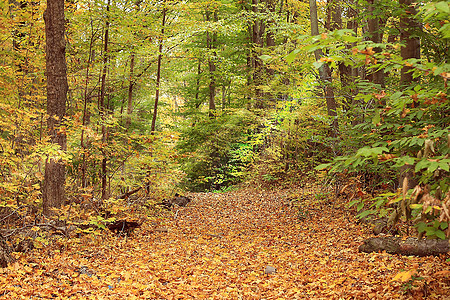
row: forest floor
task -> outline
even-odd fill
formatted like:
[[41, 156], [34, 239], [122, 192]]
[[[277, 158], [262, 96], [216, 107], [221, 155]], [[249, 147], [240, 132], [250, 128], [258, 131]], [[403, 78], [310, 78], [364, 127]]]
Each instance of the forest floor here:
[[[352, 212], [337, 200], [318, 199], [314, 189], [293, 189], [266, 191], [248, 188], [226, 193], [192, 193], [192, 202], [177, 211], [163, 213], [162, 217], [150, 218], [128, 238], [117, 236], [109, 232], [98, 235], [84, 235], [78, 238], [56, 240], [49, 246], [23, 254], [15, 253], [17, 262], [8, 267], [0, 270], [0, 299], [307, 299], [450, 299], [450, 276], [448, 256], [434, 257], [409, 257], [379, 253], [358, 253], [358, 247], [370, 234], [370, 229], [357, 223]], [[296, 207], [289, 198], [301, 199]]]

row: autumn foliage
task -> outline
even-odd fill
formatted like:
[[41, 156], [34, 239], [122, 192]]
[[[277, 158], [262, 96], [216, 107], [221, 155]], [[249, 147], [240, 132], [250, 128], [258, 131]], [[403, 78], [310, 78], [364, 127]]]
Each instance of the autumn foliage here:
[[[316, 189], [292, 189], [262, 192], [254, 189], [248, 189], [222, 194], [206, 193], [192, 194], [193, 201], [187, 206], [158, 216], [150, 214], [144, 224], [128, 238], [105, 232], [68, 238], [54, 236], [50, 244], [24, 254], [15, 253], [16, 262], [1, 270], [0, 293], [6, 299], [28, 299], [33, 297], [71, 299], [301, 299], [307, 298], [320, 299], [390, 299], [443, 299], [450, 296], [450, 275], [444, 256], [423, 258], [392, 255], [385, 253], [358, 253], [358, 247], [369, 233], [367, 227], [356, 223], [351, 212], [343, 208], [343, 203], [331, 198], [319, 200], [314, 196]], [[266, 275], [265, 270], [274, 270]]]

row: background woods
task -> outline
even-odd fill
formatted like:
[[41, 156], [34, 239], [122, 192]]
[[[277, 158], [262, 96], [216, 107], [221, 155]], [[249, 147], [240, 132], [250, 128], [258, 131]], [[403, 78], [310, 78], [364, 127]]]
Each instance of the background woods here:
[[2, 233], [15, 242], [26, 239], [36, 246], [49, 244], [48, 229], [66, 233], [70, 229], [88, 232], [119, 220], [134, 220], [126, 226], [140, 224], [137, 220], [178, 191], [226, 191], [236, 184], [245, 183], [267, 188], [316, 183], [321, 187], [321, 195], [329, 201], [344, 197], [348, 211], [356, 210], [361, 220], [382, 223], [380, 231], [423, 237], [445, 239], [450, 236], [450, 199], [449, 184], [450, 114], [448, 94], [449, 66], [450, 10], [448, 1], [376, 0], [318, 1], [285, 0], [131, 1], [127, 0], [19, 1], [1, 2], [0, 34], [0, 216]]

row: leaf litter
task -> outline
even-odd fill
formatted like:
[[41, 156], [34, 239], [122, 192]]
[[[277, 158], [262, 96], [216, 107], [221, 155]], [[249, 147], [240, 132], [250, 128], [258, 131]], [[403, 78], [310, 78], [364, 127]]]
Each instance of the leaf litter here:
[[351, 211], [339, 199], [322, 199], [314, 196], [314, 190], [293, 189], [266, 191], [248, 188], [226, 193], [198, 193], [190, 195], [193, 200], [188, 206], [145, 222], [131, 237], [123, 238], [106, 231], [99, 235], [83, 235], [66, 239], [56, 239], [48, 246], [25, 254], [16, 252], [16, 263], [0, 270], [0, 299], [306, 299], [450, 299], [450, 275], [448, 257], [407, 257], [382, 253], [358, 253], [358, 247], [370, 234], [368, 229], [357, 223]]

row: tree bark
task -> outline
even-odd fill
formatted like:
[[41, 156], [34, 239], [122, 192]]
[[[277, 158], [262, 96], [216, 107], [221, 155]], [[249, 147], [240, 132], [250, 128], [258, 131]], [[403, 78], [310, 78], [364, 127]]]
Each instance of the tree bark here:
[[[65, 55], [65, 40], [64, 36], [65, 30], [64, 0], [47, 0], [47, 8], [44, 13], [45, 28], [46, 34], [46, 64], [47, 86], [47, 109], [48, 119], [47, 124], [51, 143], [56, 144], [65, 152], [67, 139], [64, 131], [59, 128], [65, 115], [68, 86], [67, 77], [67, 69]], [[43, 197], [43, 206], [44, 214], [50, 214], [50, 209], [59, 207], [64, 203], [65, 167], [62, 161], [49, 158], [46, 162], [46, 166], [42, 191]]]
[[[333, 89], [331, 85], [332, 82], [331, 71], [330, 67], [325, 63], [319, 70], [319, 75], [321, 84], [323, 85], [323, 89], [326, 101], [327, 111], [328, 115], [333, 119], [330, 128], [330, 133], [332, 137], [336, 137], [338, 134], [337, 106], [334, 95]], [[318, 24], [317, 9], [317, 5], [316, 0], [309, 0], [310, 6], [310, 11], [311, 33], [314, 36], [319, 34]], [[321, 50], [316, 50], [314, 53], [316, 61], [317, 60], [324, 56], [323, 52]]]
[[201, 68], [201, 64], [202, 60], [199, 58], [198, 57], [197, 74], [196, 85], [196, 89], [195, 98], [196, 108], [199, 108], [202, 103], [203, 102], [199, 100], [200, 90], [200, 84]]
[[[342, 62], [338, 65], [341, 84], [342, 89], [344, 94], [345, 102], [343, 105], [346, 110], [349, 111], [353, 105], [354, 97], [357, 93], [356, 93], [354, 81], [357, 76], [357, 70], [351, 66], [347, 66]], [[355, 32], [355, 37], [357, 34], [358, 28], [358, 24], [356, 20], [357, 14], [357, 10], [350, 6], [347, 9], [346, 13], [348, 17], [347, 24], [347, 28]], [[350, 51], [351, 48], [355, 46], [355, 43], [346, 45], [347, 49]]]
[[449, 240], [439, 240], [435, 239], [431, 240], [419, 240], [412, 238], [408, 238], [407, 240], [403, 240], [400, 238], [389, 236], [384, 237], [376, 237], [365, 240], [363, 244], [359, 247], [359, 251], [368, 253], [372, 252], [385, 251], [391, 254], [398, 254], [408, 256], [412, 255], [419, 256], [425, 256], [438, 255], [444, 253], [448, 253], [450, 250], [450, 245]]
[[[384, 16], [383, 20], [380, 15], [376, 13], [379, 0], [369, 0], [368, 3], [369, 5], [367, 9], [368, 15], [369, 16], [368, 23], [368, 32], [369, 38], [372, 42], [377, 43], [381, 43], [382, 41], [383, 33], [381, 28], [384, 26], [388, 18]], [[379, 85], [383, 88], [385, 87], [385, 75], [384, 70], [380, 70], [376, 71], [372, 71], [366, 76], [369, 81]], [[382, 48], [377, 47], [373, 49], [377, 53], [381, 52]], [[386, 105], [385, 100], [382, 99], [382, 105]]]
[[[215, 101], [216, 89], [216, 80], [215, 76], [216, 66], [215, 64], [216, 50], [217, 34], [206, 31], [206, 41], [208, 52], [209, 50], [208, 57], [209, 73], [210, 77], [209, 90], [209, 115], [211, 118], [214, 117], [214, 113], [216, 109]], [[211, 16], [210, 18], [211, 12], [207, 10], [205, 14], [206, 16], [206, 21], [211, 23]], [[213, 21], [216, 22], [217, 20], [217, 10], [213, 14]]]
[[[90, 72], [90, 68], [94, 55], [93, 44], [94, 46], [94, 34], [91, 30], [91, 33], [89, 48], [89, 54], [87, 63], [84, 93], [83, 115], [82, 122], [82, 128], [81, 132], [80, 143], [82, 150], [81, 180], [81, 184], [82, 188], [86, 188], [88, 184], [86, 176], [87, 166], [87, 156], [86, 152], [88, 142], [88, 138], [85, 135], [85, 127], [89, 122], [90, 118], [90, 114], [88, 110], [88, 106], [91, 97], [89, 89]], [[91, 24], [91, 28], [92, 30], [92, 22]]]
[[109, 30], [110, 24], [109, 20], [110, 0], [108, 0], [107, 5], [107, 15], [105, 23], [105, 27], [103, 57], [103, 67], [101, 79], [101, 87], [99, 101], [99, 109], [102, 122], [101, 128], [102, 136], [102, 153], [103, 157], [101, 165], [101, 196], [102, 200], [107, 199], [107, 154], [105, 150], [107, 143], [107, 138], [108, 132], [107, 128], [105, 124], [107, 110], [104, 102], [106, 91], [106, 79], [108, 66], [109, 54], [108, 56], [109, 34]]
[[133, 109], [133, 98], [132, 100], [134, 81], [133, 75], [134, 71], [134, 69], [135, 53], [131, 54], [130, 63], [130, 74], [129, 79], [128, 98], [127, 109], [126, 126], [126, 130], [129, 131], [129, 129], [131, 122], [131, 116]]
[[[420, 39], [414, 34], [421, 30], [418, 22], [413, 19], [417, 12], [413, 4], [414, 0], [399, 0], [399, 4], [405, 11], [403, 15], [400, 19], [400, 42], [405, 45], [401, 49], [401, 55], [403, 60], [414, 58], [420, 58]], [[408, 85], [413, 82], [418, 80], [413, 77], [412, 67], [406, 66], [401, 69], [401, 80], [400, 78], [401, 85]]]
[[166, 6], [166, 2], [164, 0], [163, 5], [162, 16], [162, 20], [161, 35], [159, 39], [159, 49], [157, 67], [156, 87], [155, 98], [154, 109], [152, 119], [151, 131], [151, 135], [153, 135], [156, 129], [156, 125], [158, 106], [160, 92], [161, 70], [162, 58], [163, 42], [165, 30], [166, 16], [167, 10]]
[[11, 263], [15, 261], [11, 255], [12, 250], [10, 246], [8, 244], [5, 239], [1, 234], [0, 237], [0, 268], [5, 268]]

